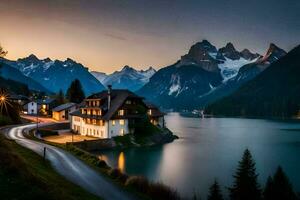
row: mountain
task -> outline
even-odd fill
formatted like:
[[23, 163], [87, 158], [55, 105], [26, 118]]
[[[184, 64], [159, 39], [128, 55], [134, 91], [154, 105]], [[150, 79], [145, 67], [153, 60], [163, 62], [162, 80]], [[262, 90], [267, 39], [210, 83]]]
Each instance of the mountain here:
[[[1, 59], [0, 62], [0, 76], [3, 78], [2, 81], [6, 81], [7, 85], [9, 83], [13, 83], [13, 81], [14, 81], [18, 82], [14, 85], [21, 85], [17, 83], [22, 83], [23, 86], [17, 86], [20, 88], [24, 88], [24, 84], [25, 86], [27, 85], [30, 90], [33, 90], [41, 92], [51, 93], [51, 92], [36, 81], [24, 75], [17, 69], [7, 64], [6, 64], [4, 59]], [[10, 80], [12, 81], [7, 81]]]
[[232, 43], [227, 43], [225, 47], [218, 49], [205, 39], [204, 41], [198, 42], [191, 47], [187, 54], [183, 55], [179, 61], [172, 65], [162, 68], [151, 77], [149, 82], [138, 91], [139, 94], [154, 102], [164, 108], [180, 110], [185, 109], [193, 109], [201, 107], [201, 98], [206, 95], [211, 93], [219, 87], [227, 83], [227, 81], [231, 79], [237, 75], [241, 67], [247, 64], [255, 62], [259, 58], [259, 54], [254, 54], [247, 50], [240, 52], [236, 50]]
[[142, 70], [138, 71], [133, 68], [128, 66], [124, 66], [122, 70], [118, 71], [115, 72], [109, 75], [104, 74], [106, 73], [96, 72], [92, 72], [92, 73], [102, 84], [106, 86], [111, 84], [113, 88], [120, 89], [128, 89], [132, 91], [135, 91], [139, 89], [147, 83], [152, 75], [157, 71], [151, 67], [150, 67], [146, 70]]
[[16, 61], [6, 61], [11, 65], [20, 71], [26, 76], [31, 78], [42, 85], [50, 91], [57, 92], [61, 89], [66, 92], [71, 83], [75, 79], [79, 79], [86, 95], [103, 90], [104, 86], [89, 72], [87, 68], [80, 64], [69, 58], [65, 61], [55, 60], [54, 61], [48, 58], [42, 60], [38, 59], [35, 55], [31, 55], [25, 58], [19, 59]]
[[254, 78], [267, 68], [270, 64], [276, 61], [275, 57], [278, 59], [287, 54], [286, 52], [275, 45], [271, 43], [266, 53], [264, 56], [260, 56], [246, 52], [248, 50], [243, 50], [241, 53], [246, 57], [251, 57], [257, 60], [253, 62], [245, 65], [241, 67], [236, 75], [225, 82], [216, 88], [212, 91], [205, 94], [200, 97], [197, 106], [201, 108], [205, 107], [206, 105], [231, 94], [244, 84]]
[[300, 110], [300, 78], [299, 80], [300, 72], [300, 45], [295, 48], [285, 55], [279, 48], [272, 44], [271, 47], [265, 56], [261, 58], [258, 62], [266, 64], [270, 62], [274, 62], [270, 66], [265, 69], [261, 74], [242, 86], [231, 95], [220, 100], [207, 107], [206, 112], [211, 114], [233, 116], [261, 116], [290, 117], [295, 116]]
[[104, 85], [103, 83], [104, 79], [108, 77], [108, 75], [106, 73], [94, 71], [91, 71], [91, 74]]

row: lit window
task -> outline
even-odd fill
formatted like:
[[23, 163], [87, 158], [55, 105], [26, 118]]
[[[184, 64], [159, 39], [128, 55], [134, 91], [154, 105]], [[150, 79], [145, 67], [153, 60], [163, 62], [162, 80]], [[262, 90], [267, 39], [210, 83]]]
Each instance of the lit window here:
[[102, 120], [100, 120], [99, 123], [100, 126], [104, 126], [104, 121]]
[[44, 103], [42, 106], [43, 109], [46, 109], [46, 105]]
[[148, 111], [149, 116], [150, 115], [152, 115], [152, 110], [150, 108]]
[[124, 114], [124, 110], [119, 110], [118, 113], [119, 116], [123, 116]]
[[96, 119], [93, 119], [92, 122], [93, 124], [97, 124], [97, 123]]
[[120, 134], [122, 137], [125, 133], [124, 129], [120, 129]]
[[115, 120], [112, 120], [112, 125], [115, 125]]
[[125, 120], [119, 120], [119, 124], [122, 125], [124, 125], [125, 124]]

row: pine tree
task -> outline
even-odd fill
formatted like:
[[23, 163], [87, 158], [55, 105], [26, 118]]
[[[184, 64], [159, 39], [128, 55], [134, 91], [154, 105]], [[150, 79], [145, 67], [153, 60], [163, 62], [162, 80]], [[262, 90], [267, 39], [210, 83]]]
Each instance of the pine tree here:
[[265, 188], [263, 192], [264, 200], [272, 200], [273, 198], [273, 187], [274, 189], [273, 184], [273, 179], [271, 176], [269, 177], [268, 178]]
[[80, 103], [84, 100], [85, 96], [85, 95], [80, 82], [78, 79], [75, 79], [71, 84], [68, 90], [67, 91], [67, 97], [70, 102], [76, 103]]
[[281, 167], [279, 166], [273, 178], [270, 177], [267, 182], [266, 185], [264, 192], [264, 199], [267, 200], [296, 200], [297, 198], [297, 196], [293, 190], [292, 186], [289, 181], [287, 177]]
[[56, 96], [56, 101], [58, 105], [64, 104], [65, 102], [65, 98], [64, 94], [62, 90], [59, 90], [59, 91]]
[[234, 182], [233, 186], [229, 189], [230, 195], [230, 199], [233, 200], [260, 200], [261, 198], [261, 191], [259, 186], [257, 182], [257, 178], [258, 176], [256, 173], [255, 163], [249, 150], [247, 149], [246, 149], [243, 155], [243, 157], [239, 164], [238, 168], [235, 175], [234, 176]]
[[207, 200], [223, 200], [223, 196], [222, 196], [220, 187], [217, 181], [215, 181], [212, 186], [211, 186], [209, 190], [209, 194]]

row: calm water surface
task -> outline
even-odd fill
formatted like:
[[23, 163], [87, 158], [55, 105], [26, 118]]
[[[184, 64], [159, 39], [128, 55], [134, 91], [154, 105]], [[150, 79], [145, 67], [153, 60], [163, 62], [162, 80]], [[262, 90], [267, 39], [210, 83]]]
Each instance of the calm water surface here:
[[274, 173], [278, 165], [281, 165], [289, 177], [296, 190], [300, 192], [300, 123], [293, 121], [278, 121], [255, 119], [219, 118], [210, 118], [204, 119], [183, 117], [176, 113], [171, 113], [166, 116], [166, 125], [180, 138], [172, 143], [161, 146], [145, 148], [139, 148], [122, 151], [110, 151], [100, 152], [111, 166], [120, 168], [125, 172], [132, 175], [143, 175], [154, 181], [160, 181], [175, 188], [184, 196], [190, 196], [195, 191], [203, 196], [207, 194], [208, 188], [216, 178], [223, 187], [225, 193], [225, 187], [231, 185], [234, 172], [245, 148], [249, 148], [254, 156], [259, 174], [259, 181], [264, 184], [268, 176]]

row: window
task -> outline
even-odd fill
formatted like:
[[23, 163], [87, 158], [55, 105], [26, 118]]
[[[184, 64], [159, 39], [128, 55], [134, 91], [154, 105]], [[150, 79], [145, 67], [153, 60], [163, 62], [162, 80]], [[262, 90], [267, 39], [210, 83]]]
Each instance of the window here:
[[115, 120], [112, 120], [112, 125], [115, 125]]
[[120, 129], [120, 134], [122, 137], [125, 133], [124, 129]]
[[122, 109], [123, 110], [119, 110], [118, 113], [119, 116], [124, 116], [124, 110]]
[[32, 101], [31, 105], [33, 106], [34, 104]]
[[119, 120], [119, 124], [122, 125], [124, 125], [125, 124], [125, 120]]
[[104, 126], [104, 121], [102, 120], [100, 120], [99, 123], [100, 126]]
[[95, 126], [97, 123], [96, 119], [93, 119], [92, 122]]
[[152, 110], [150, 108], [148, 111], [149, 116], [150, 115], [152, 115]]
[[127, 104], [131, 104], [131, 100], [126, 100], [125, 104], [126, 103]]

